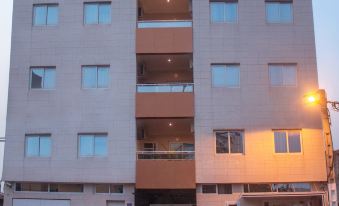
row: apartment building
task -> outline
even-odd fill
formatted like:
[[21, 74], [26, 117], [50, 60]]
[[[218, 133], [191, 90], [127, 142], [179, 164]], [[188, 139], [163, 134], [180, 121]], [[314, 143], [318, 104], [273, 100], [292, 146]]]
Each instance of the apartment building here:
[[316, 58], [311, 0], [71, 0], [14, 0], [13, 29], [5, 155], [3, 178], [5, 183], [4, 206], [162, 206], [170, 205], [193, 206], [316, 206], [333, 205], [328, 200], [325, 150], [319, 108], [304, 105], [303, 98], [305, 93], [318, 89]]

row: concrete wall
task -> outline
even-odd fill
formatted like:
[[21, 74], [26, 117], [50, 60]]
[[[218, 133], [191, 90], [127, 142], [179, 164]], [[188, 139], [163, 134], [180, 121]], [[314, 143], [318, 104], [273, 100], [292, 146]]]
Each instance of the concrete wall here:
[[[307, 92], [318, 88], [317, 79], [317, 72], [311, 1], [307, 0], [293, 1], [294, 13], [294, 24], [267, 24], [265, 17], [265, 1], [239, 0], [239, 16], [238, 23], [234, 24], [221, 23], [215, 24], [210, 23], [209, 0], [197, 0], [193, 2], [194, 71], [195, 93], [195, 125], [196, 167], [197, 183], [238, 183], [261, 182], [325, 181], [326, 177], [324, 153], [324, 146], [322, 136], [319, 109], [304, 106], [303, 95]], [[245, 129], [245, 149], [243, 155], [232, 155], [216, 154], [214, 129]], [[287, 154], [278, 155], [274, 153], [273, 129], [294, 129], [297, 128], [302, 129], [302, 153], [297, 155]], [[211, 70], [209, 66], [213, 63], [240, 63], [240, 88], [213, 88], [211, 81]], [[268, 67], [269, 63], [297, 63], [297, 87], [285, 87], [278, 88], [270, 86]]]
[[[68, 182], [88, 182], [135, 183], [135, 152], [136, 148], [135, 133], [135, 82], [136, 77], [135, 32], [136, 6], [135, 0], [112, 1], [112, 23], [108, 25], [83, 25], [83, 6], [84, 0], [60, 1], [44, 0], [14, 0], [14, 7], [11, 63], [5, 156], [3, 180], [8, 181]], [[90, 133], [93, 132], [108, 132], [108, 155], [104, 158], [78, 158], [78, 133]], [[108, 89], [92, 89], [86, 90], [81, 88], [81, 65], [95, 65], [98, 64], [110, 65], [110, 84]], [[26, 158], [24, 154], [25, 149], [25, 133], [51, 133], [52, 143], [52, 154], [50, 158]], [[30, 66], [56, 66], [56, 90], [29, 90], [29, 70]], [[59, 22], [58, 26], [32, 27], [32, 5], [36, 3], [54, 3], [59, 2]]]

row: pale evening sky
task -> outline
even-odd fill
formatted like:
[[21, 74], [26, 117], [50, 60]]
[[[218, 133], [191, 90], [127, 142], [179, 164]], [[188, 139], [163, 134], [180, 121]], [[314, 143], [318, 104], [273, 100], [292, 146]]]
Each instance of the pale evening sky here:
[[[318, 68], [320, 88], [326, 89], [329, 99], [339, 101], [339, 22], [339, 14], [338, 10], [339, 6], [339, 0], [313, 0], [316, 40], [317, 52]], [[7, 105], [8, 77], [10, 54], [11, 21], [12, 13], [12, 6], [13, 0], [1, 0], [0, 5], [0, 84], [0, 137], [5, 137], [5, 125]], [[333, 126], [332, 129], [335, 149], [339, 149], [339, 113], [332, 112], [332, 122]], [[3, 143], [0, 143], [0, 172], [2, 168]]]

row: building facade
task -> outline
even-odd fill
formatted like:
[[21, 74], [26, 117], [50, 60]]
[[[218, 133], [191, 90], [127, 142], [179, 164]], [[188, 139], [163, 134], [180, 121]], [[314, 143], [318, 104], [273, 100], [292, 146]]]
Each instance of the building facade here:
[[305, 105], [303, 99], [305, 93], [318, 89], [313, 17], [311, 0], [100, 0], [14, 0], [11, 62], [5, 156], [3, 178], [5, 185], [4, 205], [9, 206], [53, 205], [64, 206], [124, 206], [192, 205], [205, 206], [229, 206], [233, 205], [258, 206], [317, 206], [328, 205], [327, 176], [321, 120], [319, 109]]

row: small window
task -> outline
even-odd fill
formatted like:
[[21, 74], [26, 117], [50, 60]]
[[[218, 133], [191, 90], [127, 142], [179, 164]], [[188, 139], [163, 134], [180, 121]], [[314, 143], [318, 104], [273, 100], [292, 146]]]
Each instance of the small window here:
[[26, 157], [50, 157], [51, 155], [51, 140], [50, 135], [26, 135]]
[[297, 74], [296, 65], [292, 64], [270, 64], [269, 67], [269, 71], [270, 81], [272, 86], [296, 86], [297, 84]]
[[244, 141], [243, 135], [243, 131], [217, 131], [215, 132], [216, 138], [216, 153], [243, 153], [244, 145], [243, 141]]
[[211, 22], [214, 23], [236, 23], [238, 19], [238, 2], [234, 0], [227, 0], [223, 1], [211, 1], [210, 4], [210, 14]]
[[16, 183], [15, 186], [15, 191], [35, 192], [65, 192], [63, 193], [72, 192], [83, 192], [83, 185], [81, 184], [58, 184], [38, 183]]
[[33, 25], [36, 26], [55, 25], [59, 24], [58, 23], [58, 5], [56, 4], [38, 4], [33, 6]]
[[240, 85], [240, 70], [239, 65], [222, 65], [212, 64], [212, 83], [213, 87], [225, 87], [230, 88], [239, 87]]
[[15, 191], [37, 192], [48, 192], [48, 184], [40, 183], [16, 183], [15, 186]]
[[121, 184], [97, 184], [95, 188], [96, 188], [96, 193], [105, 193], [118, 194], [122, 194], [123, 192], [123, 185]]
[[144, 147], [143, 145], [144, 149], [144, 151], [156, 151], [156, 144], [154, 143], [144, 143]]
[[217, 186], [218, 190], [218, 194], [232, 194], [232, 184], [218, 184]]
[[53, 67], [32, 67], [30, 70], [30, 88], [33, 89], [54, 89], [55, 87], [55, 68]]
[[84, 157], [89, 157], [96, 156], [100, 157], [107, 156], [107, 135], [105, 134], [82, 134], [84, 135], [79, 135], [79, 156]]
[[292, 1], [280, 1], [282, 2], [276, 1], [266, 1], [266, 18], [268, 23], [292, 23], [293, 21], [293, 8]]
[[216, 193], [216, 185], [202, 185], [202, 193]]
[[301, 151], [301, 138], [300, 131], [287, 130], [285, 131], [274, 131], [274, 135], [275, 151], [277, 153], [300, 153]]
[[90, 3], [85, 3], [84, 6], [84, 23], [87, 24], [110, 24], [111, 22], [111, 3], [109, 2], [92, 2]]
[[109, 66], [83, 66], [82, 71], [82, 87], [87, 89], [90, 88], [108, 88], [109, 82]]
[[83, 185], [81, 184], [50, 184], [50, 192], [54, 192], [71, 193], [82, 193], [83, 191]]

